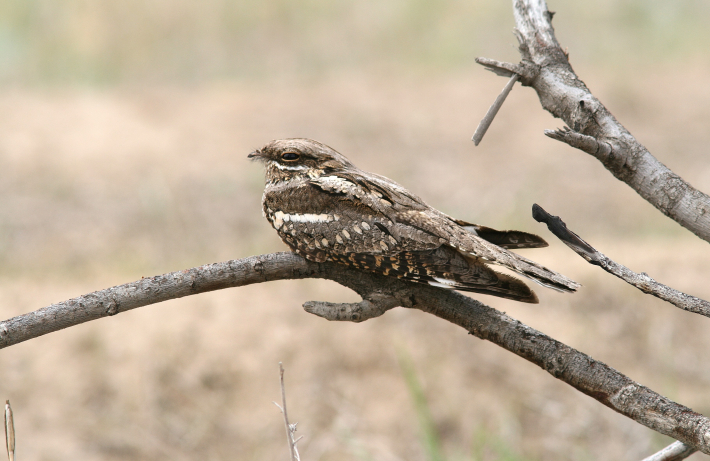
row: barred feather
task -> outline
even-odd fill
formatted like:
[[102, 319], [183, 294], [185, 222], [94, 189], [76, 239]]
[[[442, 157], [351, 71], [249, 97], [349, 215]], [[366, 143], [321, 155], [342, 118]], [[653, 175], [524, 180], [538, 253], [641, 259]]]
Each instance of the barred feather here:
[[538, 303], [538, 298], [527, 285], [511, 276], [493, 271], [484, 263], [476, 258], [466, 257], [452, 248], [443, 246], [434, 250], [400, 253], [385, 256], [361, 253], [354, 253], [343, 255], [329, 255], [328, 260], [350, 265], [356, 268], [419, 283], [446, 288], [492, 295], [529, 303]]

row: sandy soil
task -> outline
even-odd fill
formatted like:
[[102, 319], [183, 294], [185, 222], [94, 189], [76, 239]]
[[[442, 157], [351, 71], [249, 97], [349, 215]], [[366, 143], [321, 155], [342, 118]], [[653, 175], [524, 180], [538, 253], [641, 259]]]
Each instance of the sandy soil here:
[[[491, 226], [536, 232], [550, 240], [551, 248], [524, 253], [583, 283], [577, 295], [566, 296], [539, 289], [540, 305], [530, 306], [482, 296], [481, 300], [615, 367], [636, 380], [704, 414], [710, 414], [710, 349], [709, 320], [685, 313], [641, 293], [582, 261], [530, 217], [530, 205], [538, 202], [613, 259], [691, 294], [710, 298], [710, 250], [610, 176], [594, 159], [543, 137], [542, 130], [562, 125], [540, 109], [532, 90], [517, 88], [478, 149], [468, 139], [504, 81], [474, 68], [443, 78], [347, 74], [314, 83], [267, 85], [214, 84], [192, 88], [85, 90], [5, 90], [0, 96], [0, 315], [5, 319], [77, 295], [146, 276], [217, 261], [285, 249], [261, 215], [262, 167], [246, 160], [246, 153], [276, 137], [308, 136], [334, 146], [361, 167], [393, 178], [449, 214]], [[359, 325], [330, 323], [306, 314], [299, 306], [307, 300], [356, 300], [353, 294], [331, 282], [308, 280], [253, 286], [168, 302], [66, 330], [0, 352], [0, 397], [13, 402], [21, 460], [287, 459], [281, 416], [272, 401], [279, 399], [278, 361], [285, 363], [290, 414], [299, 424], [301, 454], [305, 460], [425, 460], [423, 437], [401, 363], [409, 359], [421, 383], [447, 460], [562, 460], [641, 459], [671, 441], [607, 409], [517, 357], [430, 316], [400, 309]], [[710, 87], [684, 85], [673, 68], [631, 85], [608, 75], [583, 74], [594, 92], [658, 158], [701, 190], [710, 190], [710, 163], [706, 162]], [[681, 79], [704, 82], [708, 69], [688, 69]]]

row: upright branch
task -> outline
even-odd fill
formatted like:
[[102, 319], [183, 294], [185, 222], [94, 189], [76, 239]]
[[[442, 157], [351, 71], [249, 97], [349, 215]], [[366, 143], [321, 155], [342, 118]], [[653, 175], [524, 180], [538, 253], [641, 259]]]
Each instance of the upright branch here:
[[9, 400], [6, 400], [5, 411], [5, 416], [4, 420], [5, 424], [6, 449], [8, 456], [9, 461], [14, 461], [15, 457], [15, 436], [14, 419], [12, 409]]
[[557, 42], [551, 22], [553, 14], [548, 11], [545, 0], [513, 0], [517, 39], [522, 59], [519, 64], [507, 63], [481, 58], [476, 61], [501, 75], [519, 74], [522, 85], [532, 87], [537, 93], [543, 108], [566, 123], [568, 128], [562, 131], [547, 131], [546, 135], [593, 155], [618, 179], [625, 182], [646, 200], [666, 215], [704, 240], [710, 241], [710, 196], [694, 188], [658, 160], [628, 132], [590, 91], [572, 69], [566, 53]]
[[710, 419], [664, 397], [632, 380], [616, 370], [496, 310], [457, 292], [421, 284], [416, 284], [372, 273], [359, 271], [340, 264], [310, 262], [293, 253], [276, 253], [208, 265], [149, 278], [85, 295], [0, 322], [0, 348], [8, 346], [77, 324], [166, 300], [214, 290], [276, 280], [311, 278], [322, 278], [332, 280], [357, 292], [363, 299], [361, 303], [337, 304], [313, 302], [306, 303], [307, 310], [330, 320], [362, 321], [379, 315], [396, 306], [420, 309], [460, 326], [475, 336], [492, 342], [537, 365], [549, 373], [618, 412], [648, 427], [710, 455]]

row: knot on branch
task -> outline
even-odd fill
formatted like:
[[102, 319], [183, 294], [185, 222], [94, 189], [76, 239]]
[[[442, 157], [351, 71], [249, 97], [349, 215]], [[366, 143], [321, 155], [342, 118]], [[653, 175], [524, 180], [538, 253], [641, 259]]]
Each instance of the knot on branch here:
[[404, 293], [396, 295], [385, 294], [377, 292], [372, 292], [363, 296], [363, 300], [357, 303], [335, 303], [315, 301], [309, 301], [303, 304], [303, 308], [308, 312], [331, 321], [348, 321], [358, 323], [373, 318], [381, 316], [387, 311], [395, 307], [412, 307], [412, 301], [406, 297]]
[[119, 313], [120, 303], [114, 299], [110, 299], [105, 305], [105, 309], [104, 310], [106, 315], [111, 316], [115, 315]]
[[[597, 116], [599, 111], [603, 108], [602, 104], [591, 94], [586, 93], [578, 97], [577, 104], [573, 106], [572, 112], [570, 116], [571, 126], [574, 131], [579, 132], [587, 132], [590, 127], [598, 126]], [[573, 73], [567, 73], [567, 76], [571, 78], [576, 78]]]

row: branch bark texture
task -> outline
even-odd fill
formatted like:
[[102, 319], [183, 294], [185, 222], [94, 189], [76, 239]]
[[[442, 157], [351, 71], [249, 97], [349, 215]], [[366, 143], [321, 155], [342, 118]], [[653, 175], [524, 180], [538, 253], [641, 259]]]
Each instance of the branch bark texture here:
[[[516, 29], [522, 60], [518, 65], [479, 58], [478, 62], [502, 75], [510, 75], [511, 71], [518, 73], [522, 84], [534, 88], [544, 109], [565, 122], [572, 131], [565, 137], [555, 137], [596, 157], [616, 178], [625, 182], [641, 196], [663, 213], [704, 240], [710, 241], [710, 196], [694, 188], [657, 159], [622, 126], [577, 76], [570, 65], [567, 55], [557, 42], [551, 22], [552, 14], [548, 10], [545, 0], [513, 0]], [[575, 133], [590, 138], [603, 148], [584, 149]], [[583, 144], [595, 144], [588, 139]]]
[[74, 325], [166, 300], [220, 289], [276, 280], [310, 278], [330, 279], [352, 289], [363, 297], [363, 302], [352, 304], [306, 303], [306, 309], [329, 319], [357, 321], [376, 316], [397, 305], [425, 311], [462, 327], [479, 338], [490, 341], [537, 365], [549, 373], [618, 412], [652, 429], [681, 441], [710, 455], [710, 419], [668, 399], [639, 384], [612, 368], [480, 302], [456, 292], [358, 271], [333, 263], [312, 263], [292, 253], [276, 253], [208, 265], [140, 280], [78, 297], [0, 322], [0, 349], [5, 347]]

